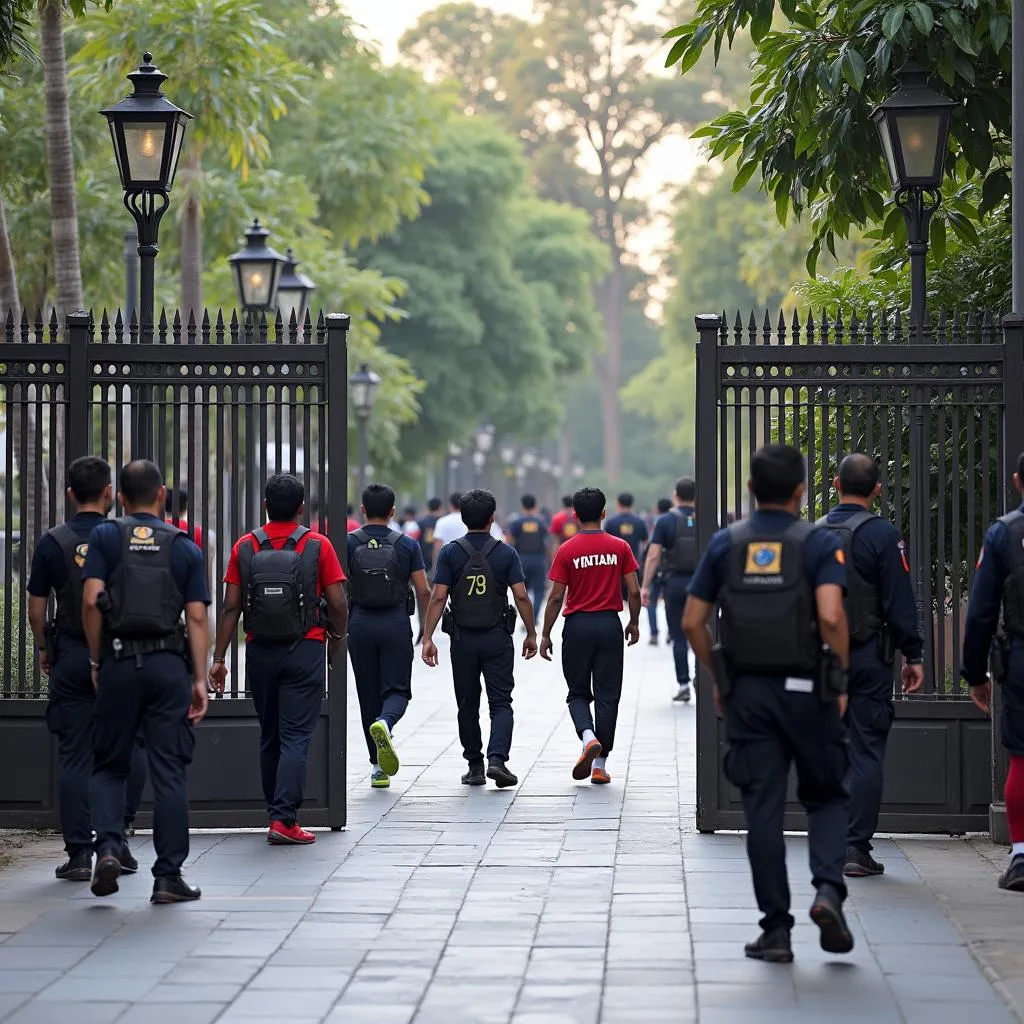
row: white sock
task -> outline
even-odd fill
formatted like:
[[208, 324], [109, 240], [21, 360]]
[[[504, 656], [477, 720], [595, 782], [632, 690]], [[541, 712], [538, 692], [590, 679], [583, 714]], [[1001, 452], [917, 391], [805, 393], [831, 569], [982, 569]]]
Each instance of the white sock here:
[[582, 740], [584, 748], [592, 741], [596, 740], [596, 736], [594, 732], [588, 729], [583, 731]]
[[595, 769], [606, 770], [606, 762], [607, 758], [603, 756], [594, 758], [593, 767]]
[[1024, 856], [1024, 842], [1017, 842], [1012, 844], [1012, 848], [1010, 854], [1011, 860], [1018, 856]]

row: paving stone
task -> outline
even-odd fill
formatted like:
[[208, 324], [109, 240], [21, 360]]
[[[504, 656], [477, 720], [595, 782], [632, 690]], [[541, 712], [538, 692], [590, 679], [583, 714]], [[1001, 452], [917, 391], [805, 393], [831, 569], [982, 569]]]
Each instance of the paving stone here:
[[60, 1024], [66, 1021], [73, 1021], [77, 1024], [111, 1024], [132, 1007], [127, 1003], [101, 1002], [57, 1002], [34, 999], [23, 1005], [8, 1017], [4, 1018], [5, 1024]]

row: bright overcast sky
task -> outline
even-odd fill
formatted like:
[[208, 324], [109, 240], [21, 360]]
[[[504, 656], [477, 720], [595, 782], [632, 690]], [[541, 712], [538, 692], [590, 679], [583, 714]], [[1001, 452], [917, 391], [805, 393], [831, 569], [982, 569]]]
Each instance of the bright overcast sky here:
[[[422, 14], [440, 5], [441, 0], [343, 0], [343, 6], [363, 29], [362, 34], [378, 43], [385, 60], [390, 63], [397, 59], [397, 41], [406, 29], [410, 28]], [[653, 148], [646, 161], [638, 182], [638, 192], [647, 194], [658, 209], [666, 212], [668, 195], [661, 195], [668, 187], [685, 183], [702, 160], [694, 143], [671, 137]], [[654, 271], [659, 261], [657, 256], [669, 241], [668, 224], [663, 220], [637, 236], [633, 245], [647, 270]], [[532, 0], [477, 0], [495, 9], [528, 17], [532, 7]], [[646, 0], [656, 8], [658, 0]]]

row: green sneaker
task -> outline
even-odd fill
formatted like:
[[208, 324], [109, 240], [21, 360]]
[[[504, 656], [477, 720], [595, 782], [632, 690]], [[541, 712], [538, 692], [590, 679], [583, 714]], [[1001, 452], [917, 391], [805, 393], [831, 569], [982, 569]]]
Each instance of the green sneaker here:
[[381, 770], [389, 777], [397, 775], [400, 767], [399, 759], [392, 742], [390, 730], [386, 722], [379, 720], [370, 725], [368, 732], [377, 747], [378, 755], [378, 763]]
[[378, 765], [371, 769], [371, 788], [390, 788], [390, 778]]

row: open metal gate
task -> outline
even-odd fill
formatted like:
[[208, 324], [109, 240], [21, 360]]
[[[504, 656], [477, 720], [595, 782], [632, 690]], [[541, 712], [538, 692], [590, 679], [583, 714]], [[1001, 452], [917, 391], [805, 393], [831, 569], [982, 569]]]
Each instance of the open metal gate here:
[[[766, 312], [763, 322], [698, 315], [696, 444], [698, 541], [702, 551], [718, 525], [750, 513], [747, 473], [752, 450], [769, 441], [793, 444], [806, 453], [808, 466], [808, 516], [813, 522], [833, 504], [832, 481], [841, 456], [859, 450], [878, 458], [882, 471], [881, 515], [893, 521], [907, 542], [926, 644], [924, 692], [909, 698], [896, 694], [896, 718], [888, 750], [880, 831], [962, 833], [988, 829], [994, 774], [1001, 779], [1001, 766], [993, 761], [990, 723], [972, 704], [958, 673], [967, 599], [987, 524], [1020, 501], [1009, 480], [1008, 464], [1024, 446], [1024, 320], [1016, 317], [941, 318], [936, 330], [905, 332], [899, 314], [858, 318], [770, 320]], [[715, 716], [707, 673], [699, 671], [697, 828], [702, 831], [743, 828], [741, 800], [720, 769], [725, 726]], [[785, 827], [803, 828], [803, 816], [794, 801]]]
[[[49, 323], [7, 320], [0, 347], [0, 827], [45, 827], [57, 825], [57, 746], [45, 727], [46, 681], [40, 677], [27, 617], [25, 590], [33, 545], [41, 533], [65, 519], [66, 466], [83, 454], [101, 455], [117, 470], [144, 450], [162, 467], [169, 491], [188, 502], [176, 504], [168, 518], [182, 518], [201, 536], [214, 596], [211, 625], [220, 611], [223, 575], [234, 539], [262, 523], [262, 493], [267, 477], [276, 472], [292, 472], [305, 483], [307, 522], [328, 533], [342, 556], [345, 550], [348, 315], [335, 313], [300, 325], [223, 319], [168, 323], [162, 316], [153, 342], [140, 341], [137, 325], [81, 312], [69, 315], [63, 333], [54, 314]], [[260, 826], [267, 821], [258, 768], [259, 730], [253, 704], [245, 690], [244, 651], [236, 641], [230, 653], [228, 689], [197, 730], [196, 752], [188, 776], [194, 827]], [[346, 667], [332, 669], [311, 751], [303, 820], [306, 825], [340, 828], [345, 824]], [[139, 824], [147, 825], [147, 804], [144, 800]]]

